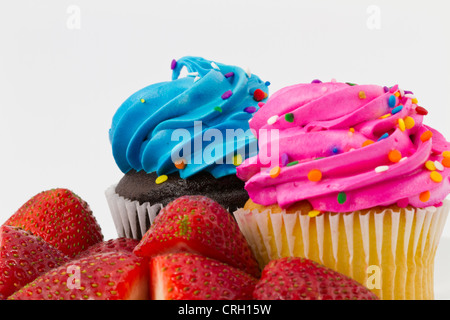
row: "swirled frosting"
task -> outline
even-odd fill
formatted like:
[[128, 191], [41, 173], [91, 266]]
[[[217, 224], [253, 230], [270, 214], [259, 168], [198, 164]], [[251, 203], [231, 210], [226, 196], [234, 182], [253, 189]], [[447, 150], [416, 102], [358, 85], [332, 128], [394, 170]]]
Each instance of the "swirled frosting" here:
[[[300, 84], [284, 88], [273, 94], [267, 102], [254, 116], [249, 125], [258, 134], [259, 154], [246, 160], [237, 170], [238, 177], [246, 182], [245, 187], [251, 199], [256, 203], [264, 205], [278, 204], [283, 209], [298, 201], [308, 200], [316, 211], [349, 212], [379, 206], [398, 204], [401, 208], [410, 205], [416, 207], [439, 206], [450, 191], [450, 145], [440, 133], [422, 123], [423, 118], [428, 112], [418, 105], [417, 99], [412, 92], [399, 89], [397, 85], [389, 88], [375, 85], [358, 85], [334, 82], [324, 83], [317, 80], [310, 84]], [[268, 154], [270, 150], [277, 150], [270, 155], [262, 154], [263, 150]], [[264, 135], [264, 129], [270, 133], [277, 133]]]
[[[130, 96], [119, 108], [113, 118], [109, 135], [114, 158], [121, 171], [125, 173], [132, 169], [138, 171], [155, 172], [159, 175], [168, 174], [179, 171], [181, 177], [186, 178], [202, 171], [209, 172], [216, 178], [236, 173], [236, 165], [244, 159], [257, 153], [256, 143], [249, 129], [248, 121], [267, 97], [268, 85], [255, 75], [238, 67], [227, 65], [197, 57], [183, 57], [177, 61], [173, 60], [171, 64], [172, 74], [172, 81], [157, 83], [144, 88]], [[180, 71], [184, 66], [188, 70], [187, 76], [179, 79]], [[227, 137], [227, 133], [234, 133], [233, 139]], [[178, 160], [182, 165], [176, 166]]]

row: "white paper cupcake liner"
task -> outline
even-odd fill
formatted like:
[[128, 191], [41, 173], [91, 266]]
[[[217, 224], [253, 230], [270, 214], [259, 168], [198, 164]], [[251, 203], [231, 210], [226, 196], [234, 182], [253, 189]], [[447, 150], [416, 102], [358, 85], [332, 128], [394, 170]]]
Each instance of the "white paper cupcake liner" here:
[[163, 207], [162, 203], [151, 204], [147, 202], [141, 204], [137, 201], [130, 200], [118, 195], [115, 191], [116, 185], [114, 184], [108, 188], [105, 192], [106, 197], [118, 236], [119, 237], [125, 237], [140, 240], [153, 222], [156, 216]]
[[[349, 213], [326, 213], [312, 218], [300, 212], [290, 213], [285, 212], [273, 213], [269, 210], [264, 211], [239, 209], [233, 213], [239, 226], [249, 243], [262, 269], [269, 260], [277, 259], [283, 256], [301, 256], [315, 260], [320, 263], [344, 273], [362, 283], [367, 281], [360, 276], [367, 270], [354, 270], [354, 259], [365, 261], [365, 267], [375, 263], [382, 267], [400, 270], [398, 265], [402, 263], [402, 268], [420, 268], [424, 265], [431, 266], [422, 269], [432, 270], [435, 252], [437, 248], [450, 207], [450, 201], [445, 199], [441, 207], [430, 207], [422, 209], [404, 209], [404, 217], [401, 212], [388, 209], [377, 211], [373, 210], [364, 215], [360, 211]], [[424, 271], [424, 286], [432, 286], [433, 275]], [[421, 297], [420, 288], [416, 288], [415, 297]], [[415, 282], [423, 276], [417, 273]], [[415, 286], [405, 281], [404, 286]], [[408, 290], [404, 289], [406, 298], [408, 298]], [[376, 294], [383, 294], [384, 288]], [[389, 223], [385, 225], [385, 219], [389, 219]], [[342, 261], [344, 256], [346, 261]]]

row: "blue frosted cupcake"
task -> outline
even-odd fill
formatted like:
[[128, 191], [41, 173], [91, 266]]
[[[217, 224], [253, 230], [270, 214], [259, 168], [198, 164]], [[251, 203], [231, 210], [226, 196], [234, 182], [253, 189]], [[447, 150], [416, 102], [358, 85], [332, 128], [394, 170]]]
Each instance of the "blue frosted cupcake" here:
[[[141, 89], [128, 98], [115, 113], [109, 134], [113, 155], [117, 165], [124, 175], [118, 184], [111, 186], [106, 192], [108, 201], [118, 234], [139, 239], [146, 232], [161, 208], [171, 201], [183, 195], [205, 195], [218, 202], [231, 212], [244, 205], [248, 198], [243, 182], [236, 177], [236, 167], [244, 160], [257, 154], [257, 144], [248, 124], [252, 116], [266, 101], [268, 94], [268, 84], [255, 75], [238, 67], [227, 65], [197, 57], [184, 57], [171, 63], [172, 81], [157, 83]], [[184, 66], [188, 75], [180, 78], [180, 72]]]

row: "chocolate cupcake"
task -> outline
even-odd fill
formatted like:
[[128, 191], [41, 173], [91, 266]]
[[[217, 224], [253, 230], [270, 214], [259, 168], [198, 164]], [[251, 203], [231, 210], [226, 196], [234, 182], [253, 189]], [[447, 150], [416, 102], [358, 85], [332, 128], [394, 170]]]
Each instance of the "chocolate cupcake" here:
[[[248, 125], [253, 113], [259, 109], [267, 98], [269, 83], [261, 81], [257, 76], [238, 67], [226, 65], [197, 57], [184, 57], [177, 61], [173, 60], [171, 64], [172, 80], [151, 85], [140, 90], [129, 97], [119, 108], [113, 118], [109, 136], [112, 147], [112, 152], [117, 165], [124, 175], [120, 182], [107, 189], [106, 194], [118, 235], [139, 239], [147, 231], [160, 209], [175, 198], [184, 195], [205, 195], [219, 203], [231, 212], [244, 205], [249, 196], [244, 189], [244, 182], [236, 177], [236, 166], [246, 159], [257, 154], [257, 144], [253, 134]], [[180, 77], [180, 72], [184, 66], [187, 70], [187, 77]]]

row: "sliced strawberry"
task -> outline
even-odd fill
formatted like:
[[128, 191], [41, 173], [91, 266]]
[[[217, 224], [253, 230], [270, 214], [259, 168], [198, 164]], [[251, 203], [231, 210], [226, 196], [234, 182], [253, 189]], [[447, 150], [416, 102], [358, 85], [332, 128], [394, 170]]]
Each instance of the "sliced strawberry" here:
[[216, 202], [204, 196], [183, 196], [173, 201], [161, 210], [154, 222], [135, 249], [134, 253], [140, 256], [150, 257], [164, 253], [185, 252], [197, 253], [226, 263], [242, 270], [256, 277], [260, 275], [259, 266], [236, 222], [228, 211]]
[[288, 257], [270, 261], [263, 270], [261, 278], [257, 284], [253, 295], [256, 300], [375, 300], [379, 298], [365, 287], [354, 280], [338, 272], [305, 258], [300, 258]]
[[158, 256], [151, 259], [150, 264], [150, 287], [151, 293], [150, 295], [153, 300], [248, 300], [252, 299], [252, 295], [257, 279], [242, 271], [219, 261], [199, 255], [188, 253], [176, 253]]
[[71, 261], [42, 275], [9, 297], [10, 300], [137, 300], [148, 299], [148, 263], [142, 258], [140, 258], [131, 253], [119, 252], [110, 252], [108, 253], [102, 253]]
[[43, 241], [40, 237], [37, 237], [28, 232], [16, 227], [4, 225], [0, 227], [0, 300], [6, 299], [10, 295], [42, 274], [69, 261], [69, 258], [57, 249]]
[[100, 228], [87, 203], [71, 191], [66, 189], [52, 189], [38, 194], [28, 201], [15, 213], [5, 222], [5, 225], [11, 225], [19, 227], [43, 238], [43, 240], [52, 245], [70, 257], [74, 257], [80, 252], [92, 245], [104, 239]]
[[131, 253], [139, 242], [138, 240], [129, 238], [121, 237], [123, 238], [112, 239], [94, 244], [76, 256], [76, 260], [82, 258], [92, 255], [101, 253], [114, 252], [127, 252]]

